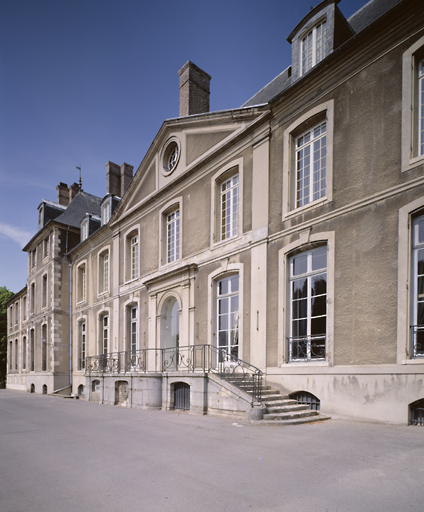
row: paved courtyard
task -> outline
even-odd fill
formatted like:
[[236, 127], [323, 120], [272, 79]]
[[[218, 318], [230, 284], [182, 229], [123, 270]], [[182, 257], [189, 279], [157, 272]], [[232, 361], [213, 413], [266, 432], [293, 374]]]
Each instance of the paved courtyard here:
[[313, 512], [420, 511], [424, 510], [424, 428], [375, 424], [335, 420], [307, 425], [278, 427], [254, 426], [234, 419], [191, 415], [177, 412], [146, 411], [99, 405], [77, 400], [0, 390], [0, 512], [156, 511], [213, 512], [277, 511]]

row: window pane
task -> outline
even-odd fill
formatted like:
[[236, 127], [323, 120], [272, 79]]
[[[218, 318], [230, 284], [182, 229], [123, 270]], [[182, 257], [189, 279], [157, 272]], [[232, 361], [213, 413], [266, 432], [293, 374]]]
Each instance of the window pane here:
[[228, 293], [228, 287], [229, 281], [226, 279], [225, 279], [219, 282], [219, 293], [220, 295], [224, 295]]
[[311, 319], [311, 334], [312, 336], [320, 334], [325, 335], [326, 331], [326, 317], [325, 316]]
[[301, 298], [305, 298], [307, 295], [307, 279], [303, 278], [305, 279], [298, 279], [294, 281], [293, 280], [292, 289], [292, 296], [293, 300], [296, 300]]
[[313, 276], [311, 278], [311, 295], [314, 296], [319, 295], [326, 294], [326, 274], [319, 274], [321, 275]]
[[294, 257], [293, 260], [293, 274], [294, 276], [302, 274], [305, 274], [307, 271], [307, 255], [305, 254], [301, 254], [299, 255]]
[[239, 290], [239, 276], [237, 275], [231, 278], [231, 288], [232, 292], [240, 291]]
[[312, 252], [312, 271], [318, 270], [321, 269], [325, 269], [327, 266], [327, 249], [326, 247], [322, 247]]
[[311, 315], [312, 317], [324, 315], [326, 314], [326, 295], [316, 297], [312, 299], [311, 304]]

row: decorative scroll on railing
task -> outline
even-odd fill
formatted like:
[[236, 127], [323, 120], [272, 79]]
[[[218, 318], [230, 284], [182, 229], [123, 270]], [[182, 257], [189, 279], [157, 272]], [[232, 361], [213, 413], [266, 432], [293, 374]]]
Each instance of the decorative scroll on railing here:
[[288, 338], [289, 350], [289, 361], [301, 361], [320, 360], [324, 360], [326, 356], [326, 336], [325, 335], [301, 336]]
[[412, 353], [412, 358], [419, 357], [424, 357], [424, 325], [415, 325], [411, 327], [411, 336], [413, 348]]
[[87, 374], [96, 373], [122, 373], [135, 372], [139, 373], [178, 372], [191, 372], [213, 373], [230, 382], [234, 385], [247, 392], [252, 396], [252, 402], [260, 402], [261, 398], [262, 378], [263, 372], [257, 368], [228, 353], [227, 348], [219, 348], [209, 345], [195, 345], [160, 349], [141, 349], [134, 352], [127, 351], [87, 357], [85, 368]]

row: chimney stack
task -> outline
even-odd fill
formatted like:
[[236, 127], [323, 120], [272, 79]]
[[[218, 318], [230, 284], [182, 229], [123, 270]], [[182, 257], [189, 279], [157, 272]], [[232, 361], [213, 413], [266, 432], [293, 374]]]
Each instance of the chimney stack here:
[[56, 187], [57, 193], [57, 203], [64, 206], [68, 206], [69, 205], [69, 201], [70, 195], [68, 191], [68, 187], [66, 183], [60, 182], [58, 186]]
[[179, 113], [180, 117], [209, 112], [210, 106], [210, 84], [211, 76], [190, 61], [188, 61], [179, 71], [180, 109]]
[[121, 166], [121, 193], [120, 197], [122, 198], [131, 181], [133, 177], [133, 166], [130, 165], [124, 162]]
[[120, 166], [114, 163], [109, 161], [106, 165], [107, 169], [107, 194], [112, 194], [121, 198], [122, 198], [131, 181], [133, 177], [133, 166], [126, 163], [124, 163]]
[[78, 193], [79, 193], [80, 189], [79, 185], [77, 183], [73, 183], [69, 188], [68, 190], [69, 194], [69, 203], [73, 200]]
[[108, 161], [106, 165], [107, 171], [107, 191], [106, 189], [107, 194], [112, 194], [120, 197], [121, 189], [121, 184], [120, 167], [112, 162]]

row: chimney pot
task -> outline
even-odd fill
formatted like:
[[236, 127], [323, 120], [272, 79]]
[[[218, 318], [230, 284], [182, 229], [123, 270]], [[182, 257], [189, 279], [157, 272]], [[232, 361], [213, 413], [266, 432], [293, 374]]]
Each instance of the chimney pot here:
[[56, 187], [57, 193], [57, 203], [64, 206], [68, 206], [69, 204], [69, 196], [68, 187], [66, 183], [60, 182], [58, 186]]

